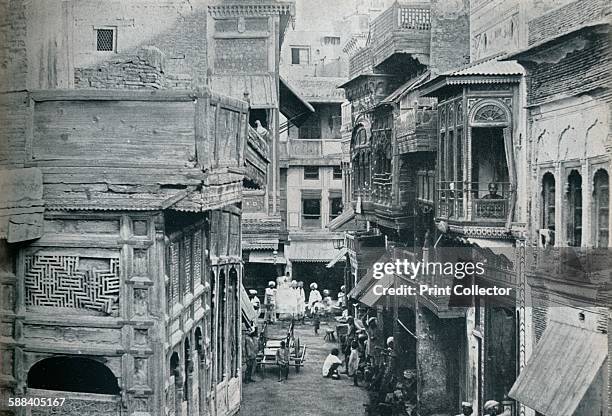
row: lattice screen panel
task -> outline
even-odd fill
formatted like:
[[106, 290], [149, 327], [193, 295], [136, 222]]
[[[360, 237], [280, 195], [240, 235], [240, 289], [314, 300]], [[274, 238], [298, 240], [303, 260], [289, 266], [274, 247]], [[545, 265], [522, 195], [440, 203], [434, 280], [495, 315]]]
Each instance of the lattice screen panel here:
[[110, 314], [118, 309], [118, 303], [120, 283], [120, 276], [119, 259], [83, 259], [77, 256], [49, 255], [26, 256], [25, 263], [26, 306], [56, 307], [92, 310]]

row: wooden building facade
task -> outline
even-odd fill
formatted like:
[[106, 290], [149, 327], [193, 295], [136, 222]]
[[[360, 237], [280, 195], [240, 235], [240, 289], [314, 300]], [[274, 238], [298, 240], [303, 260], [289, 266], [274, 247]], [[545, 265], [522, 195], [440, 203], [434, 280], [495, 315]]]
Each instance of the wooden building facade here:
[[[13, 300], [4, 321], [9, 331], [3, 342], [7, 379], [5, 395], [35, 397], [67, 397], [61, 414], [217, 415], [234, 414], [240, 407], [240, 295], [242, 268], [240, 242], [240, 202], [248, 110], [246, 103], [216, 95], [206, 90], [187, 92], [54, 91], [28, 92], [31, 125], [25, 138], [26, 154], [22, 169], [10, 170], [15, 174], [30, 172], [30, 186], [41, 188], [44, 213], [30, 214], [33, 232], [8, 233], [3, 273], [10, 283], [3, 285], [3, 294]], [[53, 414], [53, 407], [37, 409], [37, 414]], [[7, 221], [24, 222], [11, 215]]]

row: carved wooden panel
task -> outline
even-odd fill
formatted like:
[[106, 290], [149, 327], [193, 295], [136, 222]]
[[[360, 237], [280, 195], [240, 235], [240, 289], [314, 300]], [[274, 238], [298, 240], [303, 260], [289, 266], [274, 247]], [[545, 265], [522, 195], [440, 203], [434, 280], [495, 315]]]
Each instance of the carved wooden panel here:
[[120, 270], [119, 259], [113, 258], [103, 259], [61, 255], [33, 255], [25, 257], [25, 271], [26, 305], [31, 306], [58, 307], [89, 310], [110, 314], [118, 310], [120, 278]]
[[178, 303], [179, 299], [179, 287], [180, 289], [179, 280], [179, 244], [176, 242], [171, 242], [169, 248], [169, 264], [170, 274], [171, 296], [169, 297], [170, 305]]
[[202, 269], [203, 249], [202, 234], [202, 230], [198, 229], [195, 233], [193, 237], [193, 276], [194, 284], [198, 284], [202, 283]]
[[185, 235], [183, 239], [183, 249], [182, 251], [184, 275], [183, 289], [185, 294], [192, 293], [193, 291], [193, 284], [192, 261], [192, 244], [191, 235]]

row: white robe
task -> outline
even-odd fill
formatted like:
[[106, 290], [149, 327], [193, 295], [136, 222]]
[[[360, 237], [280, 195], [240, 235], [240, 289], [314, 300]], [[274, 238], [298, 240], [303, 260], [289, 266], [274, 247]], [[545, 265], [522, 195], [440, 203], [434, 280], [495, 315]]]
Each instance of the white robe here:
[[322, 297], [319, 291], [315, 289], [310, 291], [308, 304], [311, 311], [312, 312], [314, 312], [314, 307], [322, 301]]
[[305, 312], [305, 301], [306, 301], [305, 297], [305, 293], [303, 288], [296, 288], [297, 298], [298, 304], [297, 302], [298, 311], [298, 315], [302, 316]]

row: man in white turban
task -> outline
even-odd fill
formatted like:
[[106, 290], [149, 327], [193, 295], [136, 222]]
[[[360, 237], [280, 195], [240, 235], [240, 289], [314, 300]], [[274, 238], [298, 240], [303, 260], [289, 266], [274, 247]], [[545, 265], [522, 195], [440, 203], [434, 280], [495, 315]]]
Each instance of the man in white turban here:
[[311, 291], [310, 291], [308, 303], [310, 310], [311, 315], [315, 313], [316, 310], [320, 309], [321, 305], [322, 297], [320, 293], [317, 289], [318, 289], [318, 285], [316, 283], [312, 283], [310, 286]]

